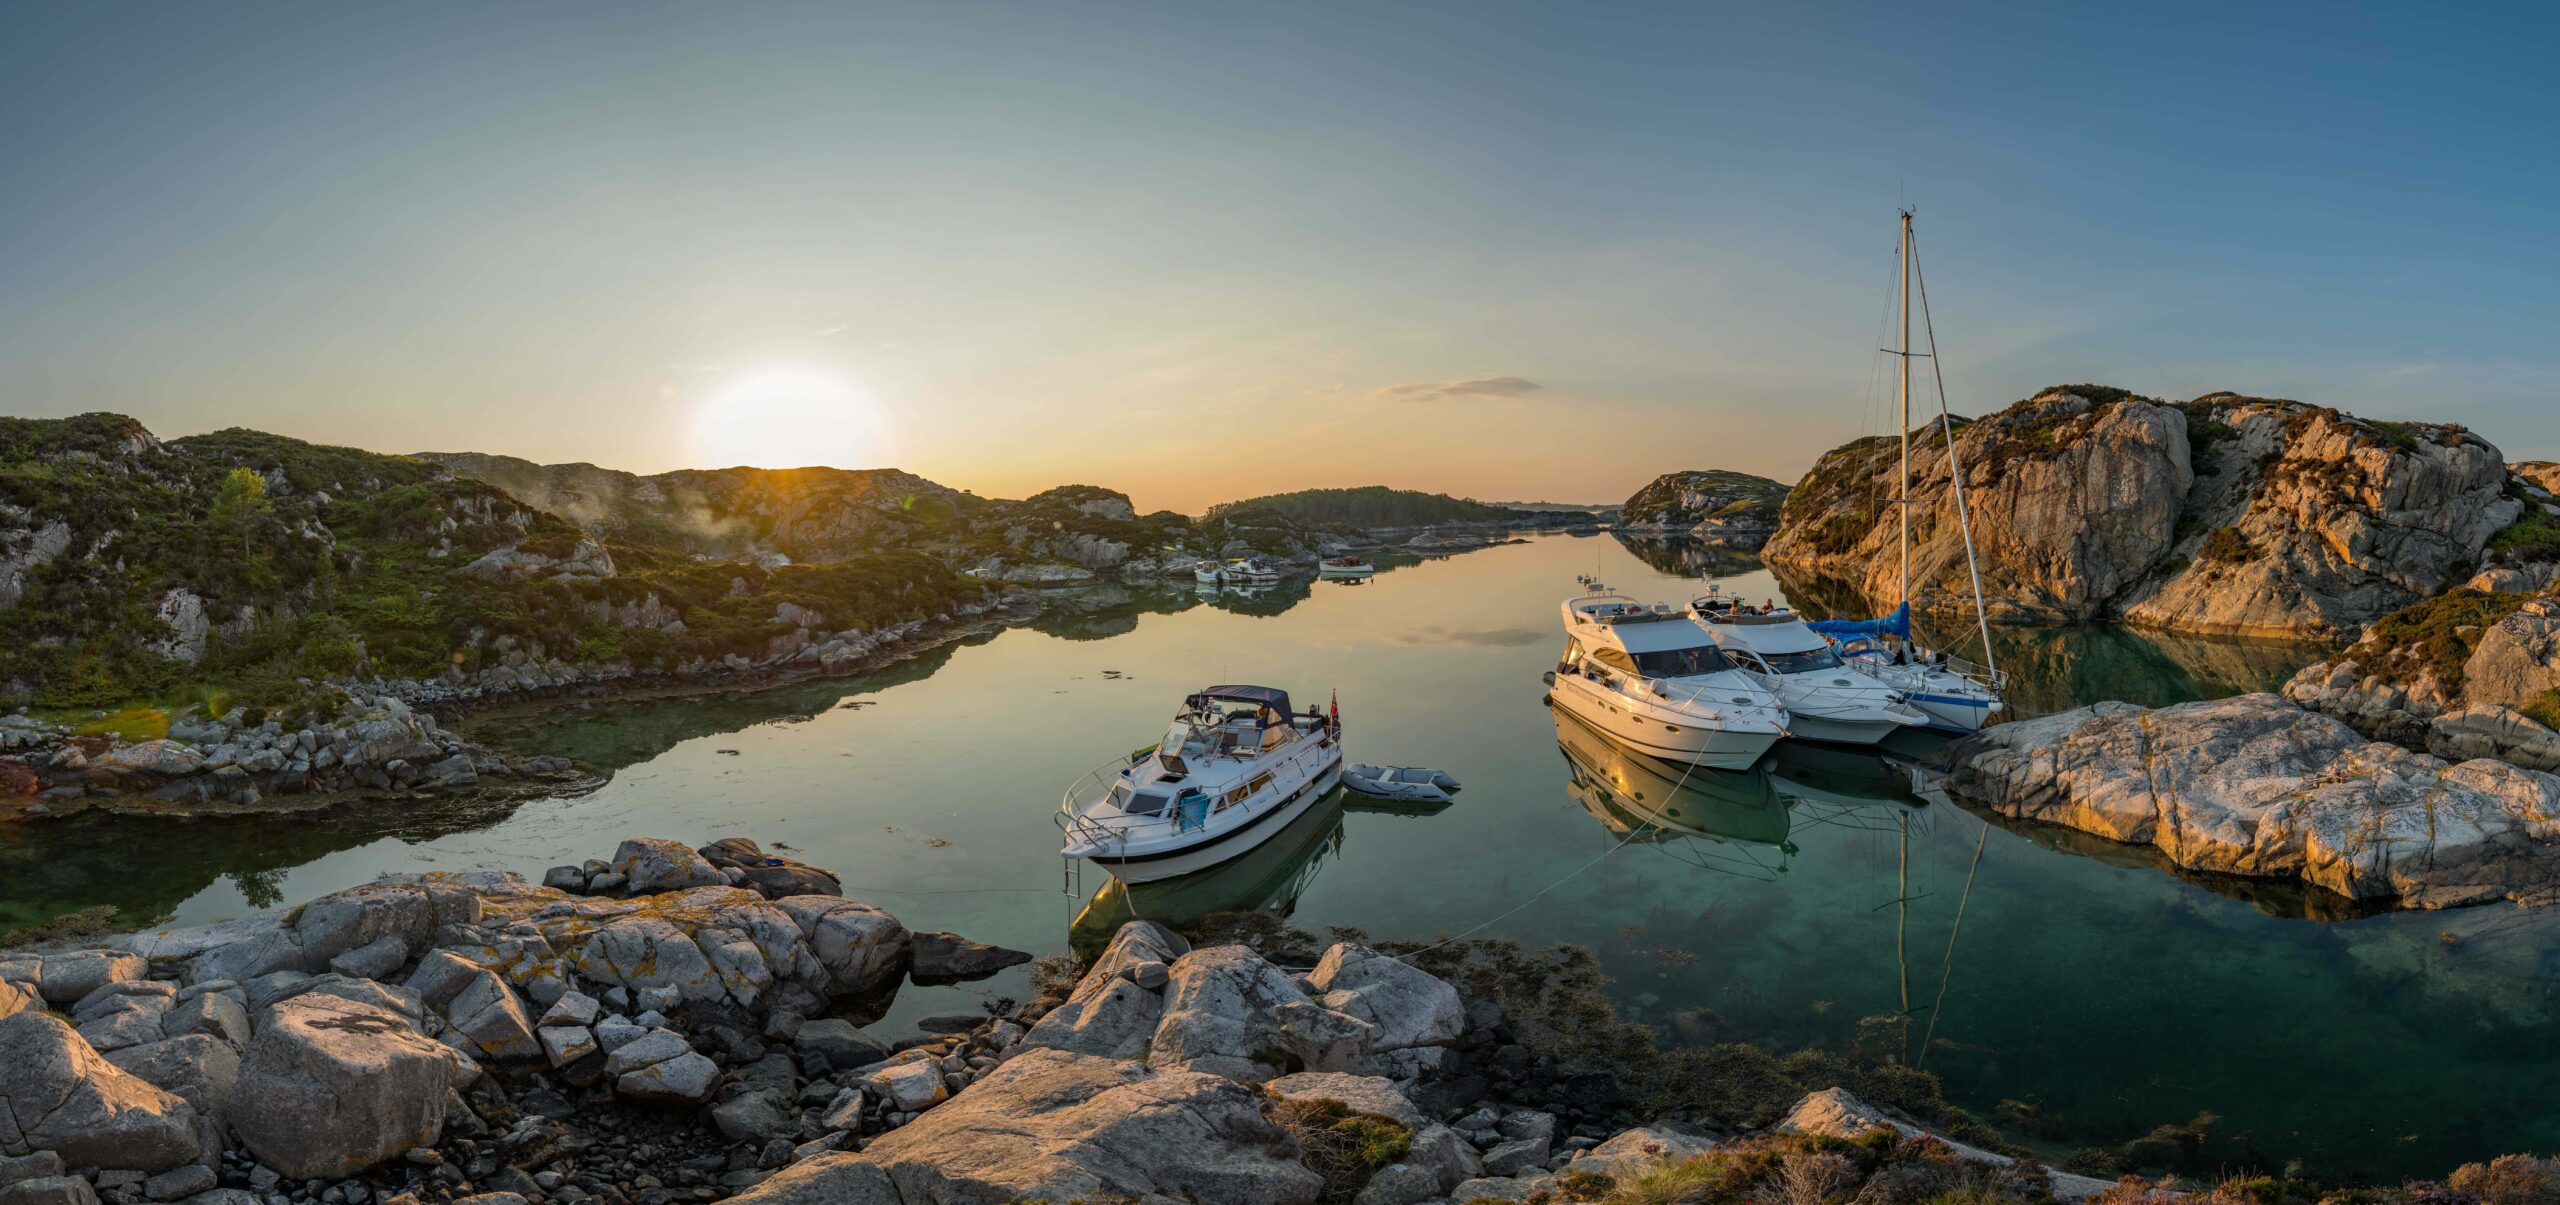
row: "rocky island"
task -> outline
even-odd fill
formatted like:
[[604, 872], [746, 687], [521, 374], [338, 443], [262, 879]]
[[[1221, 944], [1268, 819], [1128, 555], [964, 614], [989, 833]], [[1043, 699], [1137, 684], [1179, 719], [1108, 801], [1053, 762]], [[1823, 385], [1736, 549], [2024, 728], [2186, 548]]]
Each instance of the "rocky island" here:
[[[2175, 405], [2107, 386], [2050, 388], [1995, 414], [1951, 424], [1994, 623], [2043, 623], [2117, 619], [2171, 631], [2296, 639], [2348, 637], [2382, 616], [2480, 574], [2502, 589], [2538, 589], [2550, 584], [2560, 548], [2547, 488], [2508, 468], [2495, 445], [2455, 425], [2369, 420], [2305, 403], [2214, 393]], [[1888, 610], [1899, 591], [1898, 526], [1885, 500], [1894, 488], [1899, 440], [1876, 435], [1827, 452], [1790, 493], [1764, 556], [1791, 584]], [[1947, 458], [1947, 432], [1934, 422], [1913, 431], [1913, 600], [1918, 612], [1969, 615], [1973, 603]]]

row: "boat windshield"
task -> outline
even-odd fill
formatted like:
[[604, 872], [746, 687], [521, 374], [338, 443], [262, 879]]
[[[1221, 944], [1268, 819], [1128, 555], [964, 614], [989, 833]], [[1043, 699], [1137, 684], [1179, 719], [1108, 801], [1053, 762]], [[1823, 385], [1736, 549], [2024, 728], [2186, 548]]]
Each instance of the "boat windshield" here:
[[1840, 668], [1843, 662], [1833, 648], [1826, 646], [1820, 648], [1788, 653], [1763, 653], [1759, 654], [1773, 672], [1784, 675], [1813, 672]]
[[1637, 653], [1633, 655], [1635, 667], [1644, 676], [1656, 678], [1673, 678], [1705, 675], [1732, 668], [1732, 663], [1713, 644], [1696, 647]]
[[1180, 758], [1194, 758], [1203, 756], [1210, 750], [1206, 734], [1188, 722], [1177, 720], [1170, 727], [1157, 748], [1160, 754]]

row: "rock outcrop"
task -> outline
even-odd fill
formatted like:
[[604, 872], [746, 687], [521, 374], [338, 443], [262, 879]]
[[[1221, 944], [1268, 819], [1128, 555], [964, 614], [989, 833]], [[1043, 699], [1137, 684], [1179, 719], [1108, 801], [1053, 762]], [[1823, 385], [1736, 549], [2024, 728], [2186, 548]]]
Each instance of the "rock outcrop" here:
[[464, 1075], [451, 1050], [419, 1034], [409, 1019], [387, 1009], [330, 996], [305, 995], [279, 1002], [267, 1015], [241, 1064], [229, 1120], [245, 1145], [265, 1164], [294, 1179], [338, 1178], [438, 1140], [444, 1124], [446, 1095]]
[[1156, 1070], [1140, 1063], [1044, 1049], [1026, 1051], [942, 1107], [874, 1142], [859, 1154], [829, 1153], [795, 1166], [741, 1199], [793, 1205], [920, 1205], [924, 1202], [1097, 1200], [1116, 1197], [1263, 1205], [1312, 1205], [1321, 1184], [1318, 1175], [1298, 1162], [1293, 1142], [1260, 1111], [1257, 1093], [1242, 1084], [1206, 1073]]
[[2506, 900], [2529, 904], [2560, 902], [2560, 777], [2482, 758], [2456, 763], [2362, 737], [2341, 721], [2265, 693], [2146, 710], [2126, 703], [2106, 703], [1990, 728], [1952, 747], [1945, 789], [1957, 798], [2010, 817], [2053, 823], [2128, 843], [2155, 846], [2172, 863], [2191, 870], [2259, 877], [2295, 878], [2354, 899], [2395, 900], [2404, 907], [2437, 908]]
[[1631, 496], [1620, 508], [1617, 530], [1690, 535], [1708, 543], [1747, 551], [1762, 547], [1778, 529], [1779, 513], [1789, 488], [1774, 480], [1726, 470], [1688, 470], [1663, 474]]
[[2474, 564], [2491, 538], [2518, 518], [2522, 504], [2507, 495], [2509, 473], [2497, 448], [2457, 426], [2431, 424], [2374, 423], [2324, 408], [2223, 394], [2201, 397], [2187, 407], [2197, 424], [2217, 431], [2180, 520], [2185, 533], [2162, 581], [2121, 605], [2127, 621], [2157, 627], [2218, 634], [2293, 637], [2344, 633], [2450, 585], [2453, 571]]
[[[2530, 502], [2493, 445], [2456, 425], [2377, 422], [2302, 403], [2216, 393], [2174, 406], [2101, 386], [2050, 388], [2001, 412], [1953, 428], [1992, 621], [2032, 623], [2114, 618], [2180, 632], [2292, 638], [2339, 636], [2463, 579], [2510, 538]], [[1900, 594], [1899, 529], [1892, 500], [1901, 445], [1893, 437], [1869, 437], [1827, 453], [1791, 493], [1766, 557], [1796, 591], [1887, 609]], [[1969, 614], [1972, 600], [1943, 428], [1933, 422], [1913, 432], [1911, 601], [1922, 613]]]
[[[2060, 622], [2096, 618], [2167, 554], [2191, 479], [2186, 416], [2176, 408], [2115, 391], [2075, 387], [2047, 391], [1997, 414], [1954, 426], [1955, 453], [1965, 472], [1965, 505], [1980, 558], [1987, 607], [1995, 622]], [[1780, 530], [1762, 552], [1772, 567], [1798, 577], [1840, 583], [1882, 608], [1901, 593], [1900, 527], [1891, 500], [1896, 487], [1901, 444], [1891, 437], [1868, 437], [1827, 453], [1787, 497]], [[1914, 432], [1911, 457], [1912, 601], [1918, 612], [1970, 613], [1973, 598], [1943, 429], [1934, 422]]]

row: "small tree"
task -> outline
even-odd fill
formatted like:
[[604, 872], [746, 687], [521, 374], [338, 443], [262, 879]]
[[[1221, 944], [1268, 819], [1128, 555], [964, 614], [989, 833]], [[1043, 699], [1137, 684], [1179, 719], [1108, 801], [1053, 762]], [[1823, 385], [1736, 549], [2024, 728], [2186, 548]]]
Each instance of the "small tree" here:
[[256, 537], [265, 519], [272, 514], [272, 505], [267, 496], [266, 482], [260, 474], [246, 467], [234, 467], [225, 477], [215, 496], [209, 517], [212, 525], [219, 534], [237, 541], [244, 567], [254, 558]]

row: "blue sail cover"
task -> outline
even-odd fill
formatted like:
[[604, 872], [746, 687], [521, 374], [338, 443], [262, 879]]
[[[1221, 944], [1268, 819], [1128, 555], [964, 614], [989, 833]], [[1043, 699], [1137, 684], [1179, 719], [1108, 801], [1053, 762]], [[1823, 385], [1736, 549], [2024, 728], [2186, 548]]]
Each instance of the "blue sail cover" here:
[[1906, 640], [1910, 639], [1910, 610], [1907, 600], [1888, 616], [1876, 619], [1860, 620], [1829, 620], [1808, 622], [1807, 626], [1815, 632], [1827, 636], [1845, 639], [1890, 635]]

